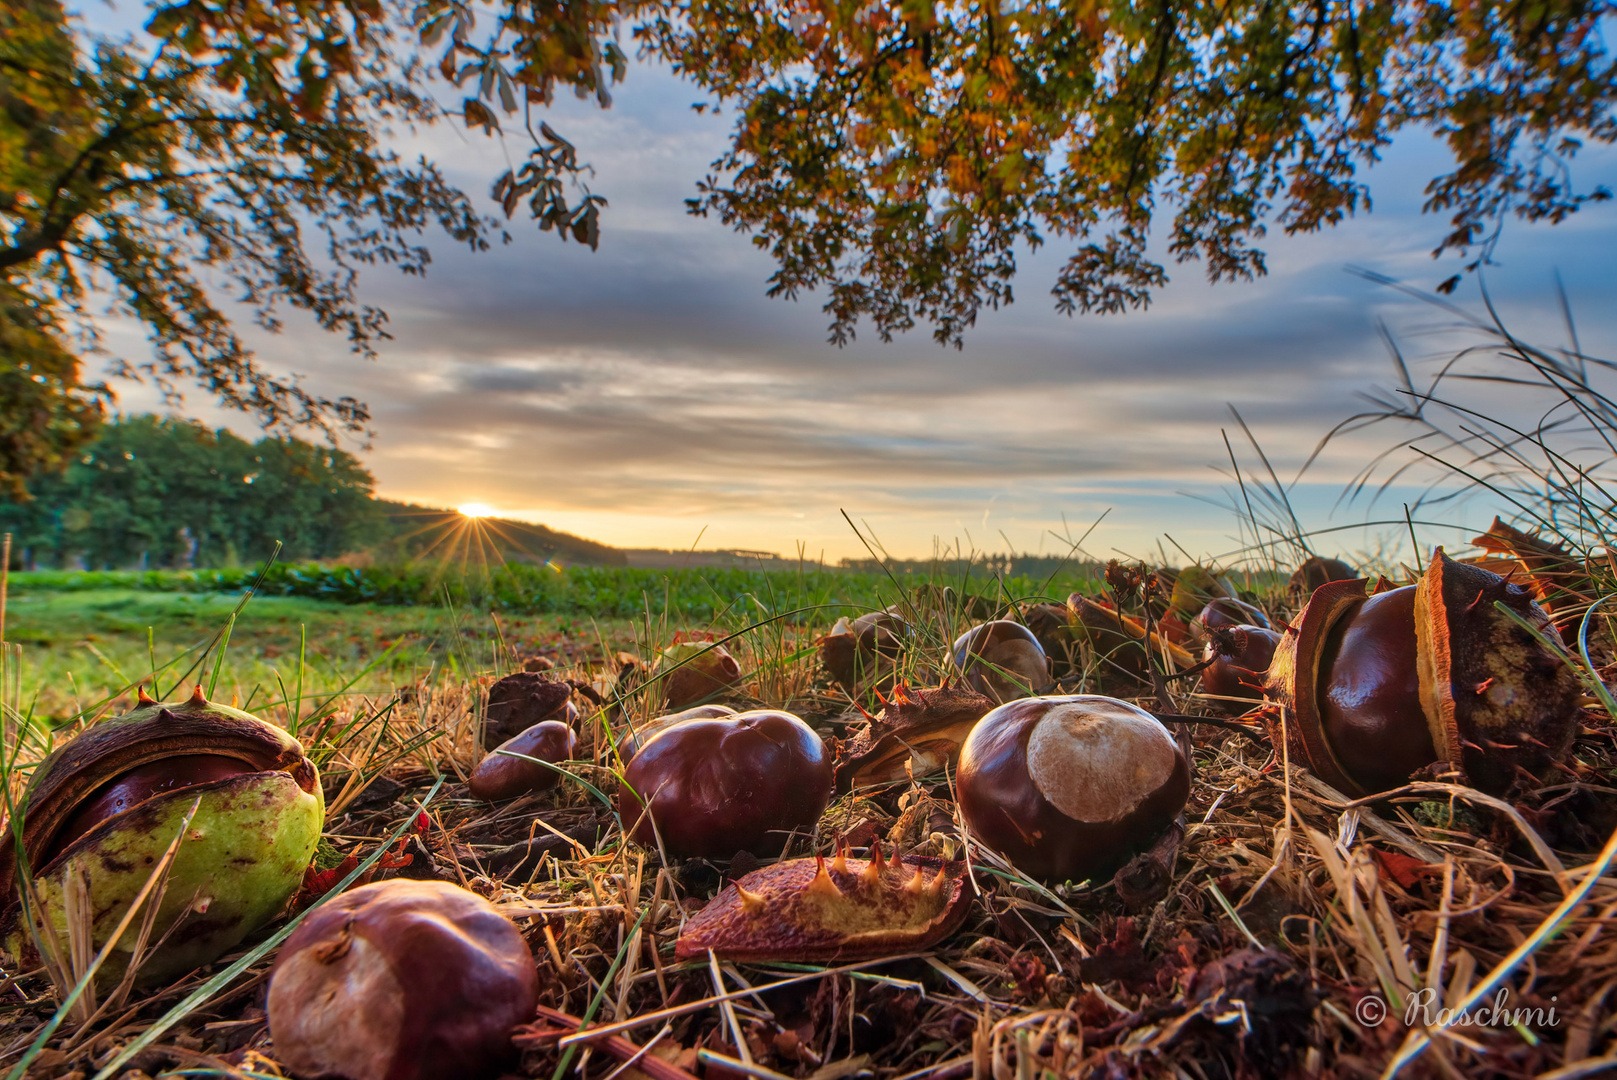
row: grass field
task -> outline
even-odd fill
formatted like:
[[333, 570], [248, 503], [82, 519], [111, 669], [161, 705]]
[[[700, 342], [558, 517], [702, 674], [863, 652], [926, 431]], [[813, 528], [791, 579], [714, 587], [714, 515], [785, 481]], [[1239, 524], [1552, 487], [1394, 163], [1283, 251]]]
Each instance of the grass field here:
[[[21, 698], [37, 716], [59, 720], [88, 710], [148, 679], [167, 695], [201, 674], [242, 704], [283, 700], [301, 677], [305, 697], [344, 692], [385, 695], [407, 684], [502, 673], [532, 655], [587, 668], [622, 650], [647, 655], [666, 644], [677, 630], [758, 635], [754, 627], [781, 625], [811, 635], [837, 619], [894, 603], [913, 582], [871, 573], [813, 570], [802, 573], [734, 570], [660, 571], [582, 567], [560, 571], [516, 565], [493, 575], [446, 574], [442, 568], [353, 567], [276, 566], [233, 623], [230, 618], [256, 575], [252, 570], [15, 573], [10, 578], [5, 639], [22, 647]], [[1095, 591], [1094, 579], [1065, 573], [1053, 579], [953, 577], [932, 581], [999, 600], [1062, 599], [1073, 590]], [[229, 637], [216, 678], [214, 645], [228, 623]]]
[[[398, 686], [441, 678], [460, 679], [511, 667], [516, 656], [545, 655], [578, 663], [600, 654], [599, 639], [616, 648], [633, 643], [627, 620], [600, 622], [563, 615], [492, 617], [486, 612], [419, 606], [354, 605], [292, 597], [257, 597], [245, 606], [233, 624], [217, 678], [218, 696], [248, 704], [281, 698], [280, 688], [297, 686], [301, 654], [305, 697], [322, 697], [338, 691], [388, 695]], [[58, 719], [73, 715], [144, 680], [154, 679], [159, 697], [171, 697], [200, 678], [213, 677], [211, 648], [241, 597], [217, 593], [161, 593], [103, 588], [78, 592], [13, 590], [7, 604], [7, 639], [22, 648], [22, 698], [38, 716]]]

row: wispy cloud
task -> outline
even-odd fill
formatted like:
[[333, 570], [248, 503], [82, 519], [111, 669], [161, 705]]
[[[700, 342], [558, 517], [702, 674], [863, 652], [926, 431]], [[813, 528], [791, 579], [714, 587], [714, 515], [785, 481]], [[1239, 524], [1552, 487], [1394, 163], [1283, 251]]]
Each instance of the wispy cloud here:
[[[378, 434], [365, 457], [386, 496], [450, 505], [475, 501], [617, 544], [685, 546], [705, 529], [702, 544], [843, 555], [863, 552], [839, 511], [870, 522], [893, 553], [925, 553], [935, 536], [993, 547], [1048, 548], [1064, 517], [1078, 529], [1113, 507], [1094, 548], [1146, 550], [1164, 531], [1196, 553], [1226, 550], [1235, 531], [1232, 516], [1180, 492], [1218, 498], [1230, 404], [1252, 423], [1280, 468], [1295, 469], [1326, 428], [1355, 408], [1355, 395], [1390, 382], [1392, 371], [1375, 320], [1390, 319], [1419, 358], [1448, 340], [1422, 336], [1431, 313], [1345, 271], [1353, 263], [1430, 284], [1449, 271], [1428, 257], [1443, 222], [1419, 215], [1419, 188], [1442, 164], [1432, 145], [1403, 139], [1372, 174], [1377, 212], [1317, 237], [1270, 237], [1270, 276], [1255, 283], [1207, 286], [1197, 265], [1182, 266], [1149, 312], [1071, 320], [1054, 313], [1045, 292], [1064, 253], [1054, 249], [1024, 258], [1014, 306], [985, 314], [961, 351], [937, 347], [922, 330], [888, 346], [866, 337], [841, 350], [828, 345], [817, 298], [788, 304], [763, 295], [772, 264], [743, 237], [685, 214], [683, 201], [725, 141], [728, 119], [690, 113], [691, 91], [660, 70], [635, 69], [609, 113], [565, 102], [552, 120], [598, 169], [591, 186], [610, 199], [601, 249], [594, 253], [513, 221], [514, 243], [477, 256], [436, 240], [437, 259], [424, 279], [368, 273], [367, 297], [391, 312], [394, 339], [374, 366], [349, 358], [339, 342], [303, 325], [258, 343], [268, 363], [370, 402]], [[1617, 211], [1597, 207], [1558, 229], [1510, 225], [1493, 282], [1527, 333], [1558, 333], [1549, 291], [1558, 266], [1584, 315], [1585, 344], [1617, 338], [1617, 316], [1606, 303], [1617, 276]], [[414, 141], [474, 192], [506, 165], [497, 145], [440, 128]], [[1375, 435], [1324, 460], [1296, 496], [1307, 512], [1327, 519], [1340, 485], [1379, 444]], [[1611, 172], [1617, 153], [1590, 153], [1580, 168]]]

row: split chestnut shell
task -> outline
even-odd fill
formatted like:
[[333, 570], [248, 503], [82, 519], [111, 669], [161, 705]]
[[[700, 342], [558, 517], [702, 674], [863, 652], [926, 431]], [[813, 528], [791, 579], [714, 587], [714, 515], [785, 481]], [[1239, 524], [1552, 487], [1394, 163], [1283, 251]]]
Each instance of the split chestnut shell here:
[[719, 718], [686, 720], [666, 728], [649, 740], [626, 766], [618, 800], [620, 819], [636, 840], [652, 848], [660, 844], [670, 857], [728, 858], [743, 849], [756, 855], [780, 853], [790, 834], [810, 832], [824, 810], [832, 792], [832, 766], [821, 737], [796, 716], [783, 711], [759, 710]]
[[1396, 787], [1418, 769], [1443, 760], [1478, 789], [1501, 794], [1519, 781], [1540, 776], [1567, 756], [1578, 725], [1580, 688], [1574, 671], [1553, 651], [1495, 604], [1499, 603], [1547, 639], [1559, 635], [1525, 589], [1481, 567], [1451, 560], [1438, 548], [1418, 584], [1366, 597], [1364, 581], [1332, 581], [1316, 590], [1277, 651], [1270, 672], [1268, 694], [1286, 710], [1289, 736], [1321, 779], [1357, 797]]
[[[39, 913], [65, 946], [67, 921], [65, 894], [69, 874], [82, 873], [87, 884], [94, 948], [104, 945], [178, 833], [194, 802], [198, 806], [172, 863], [150, 938], [157, 942], [177, 921], [181, 925], [142, 963], [142, 982], [169, 979], [215, 959], [276, 915], [299, 884], [318, 843], [325, 807], [315, 768], [292, 735], [245, 712], [206, 701], [199, 693], [184, 704], [144, 703], [131, 713], [95, 724], [41, 762], [24, 796], [22, 843], [40, 902]], [[33, 937], [22, 922], [14, 844], [6, 842], [0, 850], [0, 936], [13, 954], [32, 959]], [[99, 980], [116, 981], [127, 967], [141, 921], [135, 919], [98, 973]]]
[[1094, 694], [1024, 699], [1000, 706], [979, 721], [962, 748], [957, 784], [959, 807], [970, 832], [1031, 877], [1054, 881], [1094, 879], [1112, 871], [1155, 841], [1173, 822], [1187, 801], [1190, 784], [1189, 766], [1170, 732], [1153, 716], [1121, 700]]
[[341, 1076], [349, 1080], [474, 1080], [495, 1075], [516, 1058], [512, 1030], [533, 1018], [539, 990], [533, 957], [517, 928], [482, 897], [452, 884], [400, 878], [363, 886], [334, 898], [313, 911], [282, 946], [273, 968], [268, 996], [268, 1019], [277, 1057], [297, 1075], [307, 1077]]

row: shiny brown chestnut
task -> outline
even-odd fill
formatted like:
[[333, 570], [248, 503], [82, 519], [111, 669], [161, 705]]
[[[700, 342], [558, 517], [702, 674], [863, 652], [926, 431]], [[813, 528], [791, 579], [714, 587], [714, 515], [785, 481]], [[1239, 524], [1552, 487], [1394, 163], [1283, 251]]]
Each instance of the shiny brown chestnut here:
[[962, 748], [957, 782], [958, 806], [971, 833], [1028, 875], [1045, 880], [1096, 880], [1153, 843], [1173, 822], [1189, 798], [1190, 769], [1172, 734], [1155, 717], [1121, 700], [1095, 695], [1026, 698], [997, 707], [976, 725]]
[[664, 729], [688, 719], [711, 719], [736, 715], [737, 710], [720, 704], [706, 704], [685, 709], [675, 713], [657, 717], [637, 728], [626, 728], [618, 735], [618, 750], [621, 760], [626, 763], [636, 755], [642, 747]]
[[687, 720], [670, 726], [645, 743], [626, 768], [618, 799], [619, 818], [637, 841], [654, 848], [660, 842], [669, 857], [727, 858], [742, 850], [757, 854], [779, 854], [792, 832], [806, 832], [815, 825], [831, 797], [833, 782], [832, 763], [821, 738], [799, 718], [785, 711], [759, 710], [720, 718]]
[[1363, 581], [1333, 581], [1317, 589], [1271, 663], [1268, 693], [1292, 718], [1287, 730], [1311, 768], [1324, 780], [1357, 797], [1387, 790], [1406, 782], [1411, 774], [1439, 760], [1481, 790], [1502, 794], [1522, 780], [1540, 776], [1568, 754], [1578, 724], [1580, 687], [1570, 667], [1497, 603], [1545, 637], [1557, 635], [1551, 622], [1525, 589], [1481, 567], [1454, 562], [1439, 547], [1417, 584], [1366, 596]]
[[1035, 694], [1051, 682], [1049, 659], [1034, 633], [1021, 624], [1006, 620], [995, 620], [975, 626], [959, 636], [952, 645], [951, 655], [953, 664], [967, 686], [998, 704]]
[[1215, 630], [1203, 650], [1203, 662], [1212, 661], [1201, 673], [1200, 681], [1203, 692], [1216, 697], [1261, 700], [1263, 696], [1267, 673], [1275, 651], [1281, 640], [1281, 635], [1267, 628], [1255, 625], [1233, 625]]
[[570, 726], [552, 719], [533, 726], [502, 744], [484, 758], [470, 776], [468, 786], [473, 797], [487, 801], [499, 801], [552, 789], [560, 782], [560, 773], [525, 758], [554, 763], [573, 759], [578, 737]]
[[511, 1033], [534, 1016], [539, 984], [532, 955], [516, 927], [484, 899], [453, 884], [398, 878], [353, 889], [313, 910], [282, 946], [272, 970], [268, 998], [268, 1020], [277, 1058], [299, 1077], [341, 1076], [347, 1080], [470, 1080], [497, 1075], [517, 1057]]
[[886, 689], [893, 684], [898, 662], [910, 632], [909, 624], [891, 608], [861, 615], [854, 619], [839, 618], [833, 628], [819, 642], [820, 658], [828, 673], [846, 692], [856, 695], [866, 688]]
[[1204, 636], [1217, 629], [1239, 626], [1254, 626], [1265, 629], [1272, 629], [1271, 622], [1263, 611], [1255, 606], [1234, 598], [1221, 598], [1210, 602], [1202, 609], [1193, 622], [1193, 628]]
[[508, 675], [498, 680], [489, 688], [483, 733], [484, 749], [491, 751], [507, 740], [543, 721], [554, 719], [569, 724], [577, 723], [577, 711], [570, 701], [571, 689], [567, 683], [552, 679], [540, 672], [524, 671]]
[[237, 758], [213, 754], [188, 754], [155, 761], [131, 770], [105, 785], [91, 796], [63, 825], [46, 850], [40, 865], [49, 864], [60, 853], [105, 820], [133, 808], [162, 793], [233, 778], [257, 771], [249, 763]]
[[694, 640], [676, 642], [663, 650], [656, 667], [663, 693], [665, 708], [680, 710], [709, 700], [732, 690], [739, 689], [742, 676], [740, 664], [723, 645]]

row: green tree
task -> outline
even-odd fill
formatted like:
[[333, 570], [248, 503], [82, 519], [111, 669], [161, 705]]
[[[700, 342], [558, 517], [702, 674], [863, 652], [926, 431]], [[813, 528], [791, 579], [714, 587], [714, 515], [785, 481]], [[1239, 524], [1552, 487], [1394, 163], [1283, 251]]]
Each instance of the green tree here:
[[278, 540], [287, 559], [332, 558], [378, 540], [385, 518], [371, 498], [373, 479], [350, 454], [295, 439], [268, 437], [251, 444], [227, 431], [210, 431], [199, 424], [137, 415], [105, 424], [64, 472], [36, 477], [27, 500], [0, 501], [0, 529], [13, 532], [18, 553], [37, 563], [66, 565], [76, 558], [93, 568], [216, 566], [262, 559]]

